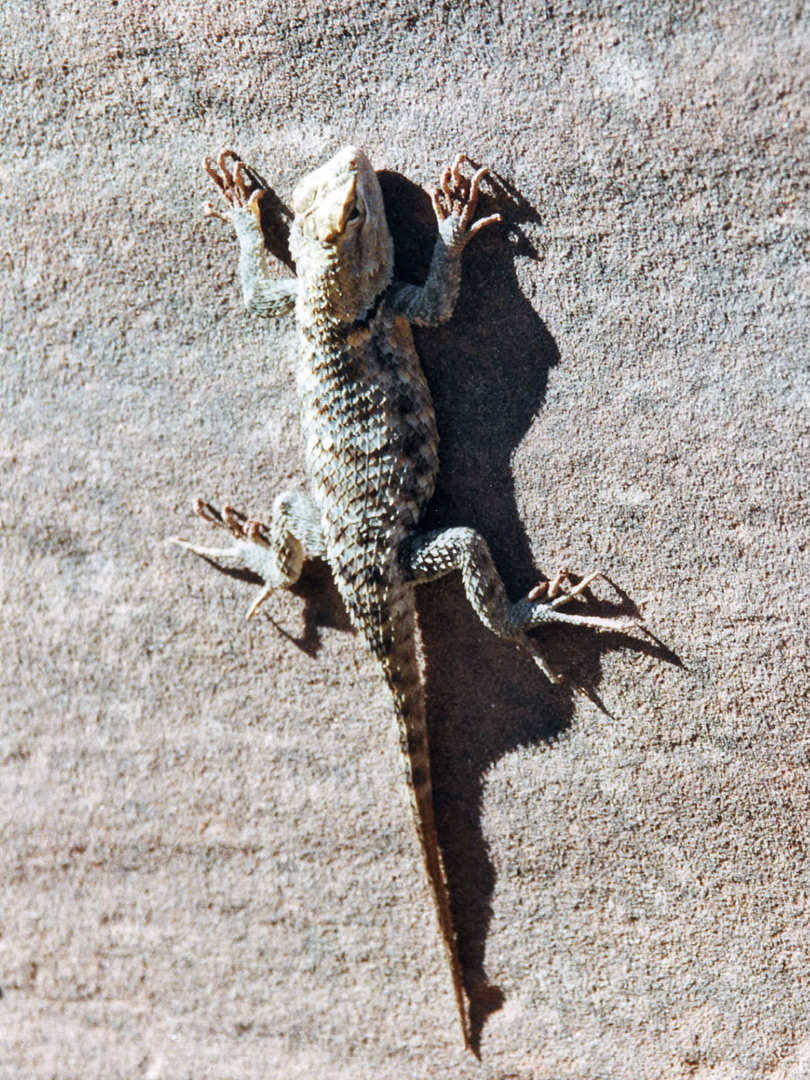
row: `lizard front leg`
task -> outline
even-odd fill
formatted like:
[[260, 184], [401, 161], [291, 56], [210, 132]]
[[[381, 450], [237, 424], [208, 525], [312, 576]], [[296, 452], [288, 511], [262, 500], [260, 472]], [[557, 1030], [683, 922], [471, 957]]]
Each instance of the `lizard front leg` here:
[[637, 620], [570, 614], [559, 611], [560, 607], [582, 592], [598, 574], [590, 575], [569, 593], [558, 592], [568, 571], [561, 571], [550, 585], [536, 587], [523, 599], [514, 604], [509, 601], [503, 581], [496, 568], [485, 539], [474, 530], [467, 528], [452, 528], [446, 530], [414, 535], [406, 541], [401, 554], [402, 565], [408, 579], [415, 584], [435, 579], [455, 570], [460, 570], [467, 597], [482, 622], [496, 635], [516, 642], [529, 650], [538, 665], [552, 682], [560, 682], [560, 677], [549, 669], [535, 644], [526, 635], [527, 630], [552, 622], [617, 631], [624, 631], [638, 625]]
[[486, 226], [501, 221], [501, 216], [496, 214], [474, 221], [477, 205], [481, 180], [489, 173], [487, 168], [479, 168], [470, 179], [465, 176], [460, 167], [470, 159], [460, 153], [452, 165], [446, 169], [437, 188], [431, 195], [438, 226], [438, 234], [427, 279], [422, 287], [393, 282], [389, 292], [388, 303], [391, 309], [417, 325], [434, 326], [446, 321], [452, 314], [459, 293], [461, 273], [460, 266], [462, 252], [467, 243]]
[[[209, 201], [204, 206], [205, 215], [233, 223], [240, 246], [240, 269], [245, 306], [251, 314], [262, 316], [280, 316], [292, 310], [296, 301], [298, 284], [296, 279], [279, 279], [272, 277], [268, 268], [266, 247], [260, 221], [260, 202], [265, 192], [254, 185], [242, 162], [234, 151], [225, 149], [216, 161], [209, 157], [204, 158], [203, 167], [218, 189], [226, 205], [226, 210]], [[236, 163], [231, 169], [230, 160]]]
[[283, 492], [274, 502], [271, 524], [267, 526], [226, 505], [221, 512], [199, 498], [195, 506], [196, 511], [204, 520], [229, 530], [236, 540], [227, 548], [198, 546], [178, 537], [173, 537], [168, 541], [204, 557], [234, 559], [238, 564], [262, 577], [266, 583], [251, 605], [247, 617], [251, 618], [274, 589], [291, 587], [299, 579], [306, 555], [325, 557], [325, 548], [320, 521], [320, 511], [314, 500], [304, 492]]

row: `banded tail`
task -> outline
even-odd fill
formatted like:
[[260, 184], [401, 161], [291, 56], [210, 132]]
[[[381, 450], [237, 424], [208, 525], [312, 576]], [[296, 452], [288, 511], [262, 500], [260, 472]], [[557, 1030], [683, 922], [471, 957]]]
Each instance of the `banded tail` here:
[[440, 931], [451, 975], [454, 993], [466, 1048], [472, 1049], [469, 1011], [451, 909], [447, 876], [436, 832], [424, 696], [417, 657], [413, 602], [410, 590], [406, 590], [404, 595], [390, 604], [390, 618], [383, 630], [381, 648], [372, 645], [382, 665], [393, 699], [414, 819], [436, 908]]

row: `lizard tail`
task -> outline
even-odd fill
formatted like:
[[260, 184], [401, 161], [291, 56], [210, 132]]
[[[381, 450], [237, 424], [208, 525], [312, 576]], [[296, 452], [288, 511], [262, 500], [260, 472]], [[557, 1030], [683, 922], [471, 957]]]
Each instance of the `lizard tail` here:
[[447, 875], [436, 831], [424, 695], [417, 658], [413, 603], [411, 596], [391, 605], [390, 622], [384, 637], [384, 646], [378, 653], [393, 699], [414, 819], [436, 908], [440, 931], [451, 975], [455, 998], [466, 1048], [472, 1048], [469, 1010], [464, 984], [450, 902]]

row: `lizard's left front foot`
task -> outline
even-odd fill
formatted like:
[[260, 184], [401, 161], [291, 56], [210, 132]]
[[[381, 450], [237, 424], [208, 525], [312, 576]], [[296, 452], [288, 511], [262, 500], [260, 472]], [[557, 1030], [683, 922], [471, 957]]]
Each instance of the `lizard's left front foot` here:
[[432, 192], [431, 197], [435, 214], [441, 231], [451, 229], [455, 243], [460, 241], [465, 245], [478, 232], [487, 226], [502, 221], [501, 214], [494, 214], [476, 221], [473, 220], [476, 212], [481, 181], [490, 171], [485, 167], [479, 168], [470, 179], [461, 172], [462, 164], [470, 161], [465, 154], [458, 154], [452, 166], [447, 167], [442, 176], [439, 187]]
[[225, 149], [220, 154], [216, 161], [208, 156], [203, 159], [203, 168], [218, 189], [228, 208], [224, 210], [210, 201], [204, 204], [204, 214], [208, 217], [215, 217], [225, 221], [235, 222], [234, 215], [245, 209], [249, 210], [259, 223], [261, 215], [259, 204], [266, 192], [256, 186], [245, 164], [233, 150]]

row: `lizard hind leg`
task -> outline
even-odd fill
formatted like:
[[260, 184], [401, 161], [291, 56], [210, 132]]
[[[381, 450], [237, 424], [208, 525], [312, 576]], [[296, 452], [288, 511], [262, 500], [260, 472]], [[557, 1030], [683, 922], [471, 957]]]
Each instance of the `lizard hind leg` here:
[[558, 682], [560, 677], [550, 670], [535, 644], [527, 636], [526, 631], [551, 622], [624, 632], [638, 624], [636, 620], [564, 613], [558, 608], [581, 593], [599, 574], [589, 575], [569, 592], [560, 592], [561, 585], [568, 576], [567, 570], [561, 570], [551, 583], [536, 587], [523, 599], [515, 603], [509, 602], [504, 584], [496, 568], [487, 544], [480, 534], [470, 528], [452, 528], [446, 530], [414, 535], [405, 543], [402, 556], [406, 574], [414, 584], [437, 578], [454, 570], [460, 570], [467, 597], [479, 618], [495, 635], [514, 641], [529, 651], [540, 668], [552, 682]]
[[251, 618], [276, 588], [290, 588], [299, 578], [306, 555], [323, 556], [325, 549], [320, 523], [320, 511], [312, 498], [303, 492], [285, 492], [275, 499], [270, 526], [255, 520], [227, 505], [221, 511], [199, 498], [195, 505], [195, 513], [210, 523], [228, 530], [235, 539], [229, 547], [210, 547], [193, 544], [179, 537], [171, 537], [169, 541], [205, 558], [234, 560], [237, 564], [263, 578], [265, 583], [249, 608], [247, 617]]

